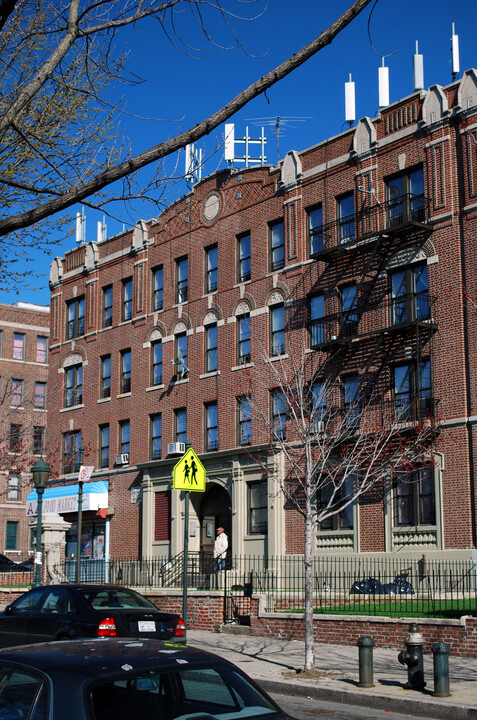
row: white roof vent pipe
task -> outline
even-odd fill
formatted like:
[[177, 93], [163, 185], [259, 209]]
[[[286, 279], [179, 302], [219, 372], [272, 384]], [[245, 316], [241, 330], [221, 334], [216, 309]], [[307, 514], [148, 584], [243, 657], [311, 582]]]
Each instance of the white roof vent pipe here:
[[455, 34], [455, 26], [453, 22], [452, 25], [451, 49], [452, 55], [452, 80], [455, 81], [458, 76], [460, 71], [459, 50], [459, 38], [457, 34]]
[[389, 106], [389, 68], [384, 65], [384, 57], [382, 60], [382, 66], [378, 70], [379, 92], [379, 109]]
[[345, 120], [348, 124], [350, 128], [356, 119], [355, 100], [355, 84], [352, 80], [351, 72], [349, 76], [349, 80], [345, 84]]
[[420, 90], [424, 90], [424, 76], [423, 55], [418, 53], [418, 41], [416, 41], [416, 51], [413, 57], [413, 87], [414, 91]]

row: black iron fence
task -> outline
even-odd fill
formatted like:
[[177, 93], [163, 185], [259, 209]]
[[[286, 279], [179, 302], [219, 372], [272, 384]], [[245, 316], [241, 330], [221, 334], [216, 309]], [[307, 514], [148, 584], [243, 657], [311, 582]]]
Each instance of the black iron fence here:
[[[317, 613], [337, 614], [401, 615], [451, 617], [477, 613], [477, 565], [469, 560], [432, 560], [423, 555], [420, 559], [365, 557], [330, 557], [318, 556], [313, 559], [312, 574], [314, 607]], [[237, 598], [260, 592], [268, 612], [302, 612], [304, 608], [304, 589], [305, 575], [302, 555], [267, 558], [260, 556], [233, 556], [228, 558], [225, 571], [215, 572], [212, 555], [191, 552], [188, 559], [187, 580], [189, 588], [224, 592]], [[81, 561], [82, 582], [108, 582], [133, 587], [166, 589], [181, 589], [183, 580], [183, 553], [173, 558], [116, 559], [108, 561]], [[67, 561], [62, 571], [64, 579], [75, 580], [76, 563]]]

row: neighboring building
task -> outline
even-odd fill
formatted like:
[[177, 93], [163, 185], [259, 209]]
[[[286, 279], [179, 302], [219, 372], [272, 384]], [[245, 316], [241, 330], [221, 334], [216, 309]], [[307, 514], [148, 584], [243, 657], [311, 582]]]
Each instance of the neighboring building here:
[[0, 552], [13, 560], [25, 559], [32, 552], [34, 536], [25, 512], [27, 495], [31, 488], [30, 468], [45, 453], [49, 328], [49, 308], [22, 302], [11, 305], [0, 305], [0, 387], [1, 407], [0, 440], [1, 445], [0, 478]]
[[[111, 556], [173, 556], [182, 550], [184, 500], [171, 486], [172, 470], [187, 438], [208, 471], [206, 493], [190, 495], [190, 550], [210, 551], [218, 524], [225, 528], [234, 554], [270, 556], [303, 552], [303, 530], [295, 513], [288, 511], [276, 487], [264, 485], [257, 419], [250, 412], [247, 396], [248, 373], [265, 347], [272, 361], [286, 355], [294, 334], [309, 328], [309, 352], [333, 357], [334, 369], [342, 384], [344, 406], [372, 373], [395, 412], [410, 408], [409, 422], [438, 415], [440, 427], [434, 464], [415, 469], [415, 483], [397, 484], [389, 498], [369, 497], [316, 532], [316, 548], [325, 553], [391, 553], [469, 557], [476, 544], [475, 421], [477, 414], [477, 337], [473, 308], [477, 300], [477, 75], [473, 69], [451, 85], [420, 91], [380, 111], [377, 119], [362, 118], [356, 126], [303, 152], [290, 152], [279, 167], [230, 168], [205, 179], [153, 221], [139, 222], [133, 231], [76, 248], [52, 263], [49, 423], [59, 470], [67, 482], [76, 482], [82, 444], [86, 463], [96, 467], [93, 477], [109, 494], [83, 515], [85, 555], [101, 557], [104, 546]], [[274, 394], [263, 393], [271, 413], [281, 413]], [[73, 523], [67, 553], [76, 553]]]

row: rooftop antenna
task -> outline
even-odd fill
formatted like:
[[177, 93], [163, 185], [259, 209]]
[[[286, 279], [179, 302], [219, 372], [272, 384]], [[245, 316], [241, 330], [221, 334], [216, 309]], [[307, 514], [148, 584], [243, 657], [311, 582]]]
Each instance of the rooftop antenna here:
[[414, 91], [420, 90], [424, 90], [424, 74], [423, 59], [423, 55], [418, 53], [418, 41], [416, 41], [416, 51], [413, 57], [413, 87]]
[[[266, 138], [264, 135], [264, 127], [261, 128], [261, 136], [258, 138], [250, 138], [248, 126], [246, 127], [245, 136], [242, 138], [235, 138], [235, 128], [233, 123], [225, 123], [225, 129], [224, 156], [226, 161], [230, 167], [234, 167], [234, 163], [239, 162], [244, 162], [246, 167], [252, 164], [265, 164], [266, 160], [265, 149]], [[260, 144], [260, 155], [257, 157], [251, 157], [250, 150], [251, 145], [255, 146]], [[244, 154], [240, 156], [235, 156], [235, 146], [238, 144], [244, 144]]]
[[453, 22], [452, 25], [451, 50], [452, 56], [452, 80], [455, 81], [458, 76], [460, 71], [459, 52], [459, 38], [455, 31], [455, 25]]
[[85, 244], [85, 235], [86, 217], [84, 211], [84, 207], [82, 207], [81, 210], [76, 213], [76, 242], [79, 246]]
[[351, 129], [353, 124], [356, 119], [355, 102], [355, 84], [352, 80], [352, 76], [350, 72], [349, 77], [349, 81], [345, 82], [345, 120]]
[[196, 182], [201, 181], [202, 173], [202, 149], [196, 149], [195, 144], [187, 144], [185, 150], [185, 179], [190, 189]]
[[103, 241], [106, 240], [107, 234], [107, 229], [105, 220], [105, 216], [103, 215], [102, 221], [98, 221], [97, 224], [97, 241], [98, 243]]
[[378, 68], [379, 96], [379, 109], [389, 106], [389, 68], [384, 65], [385, 60], [383, 56], [382, 61], [382, 66]]
[[277, 161], [277, 165], [280, 161], [280, 150], [279, 141], [280, 137], [284, 137], [287, 129], [297, 129], [298, 125], [293, 124], [298, 123], [308, 120], [312, 120], [312, 116], [273, 116], [271, 117], [260, 118], [254, 119], [250, 119], [253, 125], [264, 125], [262, 126], [273, 128], [275, 133], [276, 139]]

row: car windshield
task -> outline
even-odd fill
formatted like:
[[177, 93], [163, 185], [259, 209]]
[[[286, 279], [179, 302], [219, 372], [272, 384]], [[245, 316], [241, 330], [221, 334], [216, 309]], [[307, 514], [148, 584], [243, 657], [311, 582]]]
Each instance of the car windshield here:
[[178, 663], [185, 663], [176, 670], [160, 671], [156, 669], [137, 673], [127, 670], [120, 676], [99, 681], [90, 686], [90, 698], [94, 720], [128, 720], [132, 717], [137, 717], [143, 720], [203, 720], [204, 716], [220, 720], [239, 720], [243, 718], [250, 719], [278, 713], [278, 708], [243, 676], [232, 668], [207, 667], [195, 668], [187, 667], [189, 661], [178, 659]]
[[105, 609], [138, 608], [152, 610], [157, 610], [156, 606], [138, 593], [128, 589], [118, 588], [78, 588], [79, 592], [93, 609]]
[[0, 667], [0, 720], [18, 720], [22, 718], [28, 718], [32, 720], [45, 720], [49, 717], [48, 710], [48, 684], [42, 675], [3, 663]]

